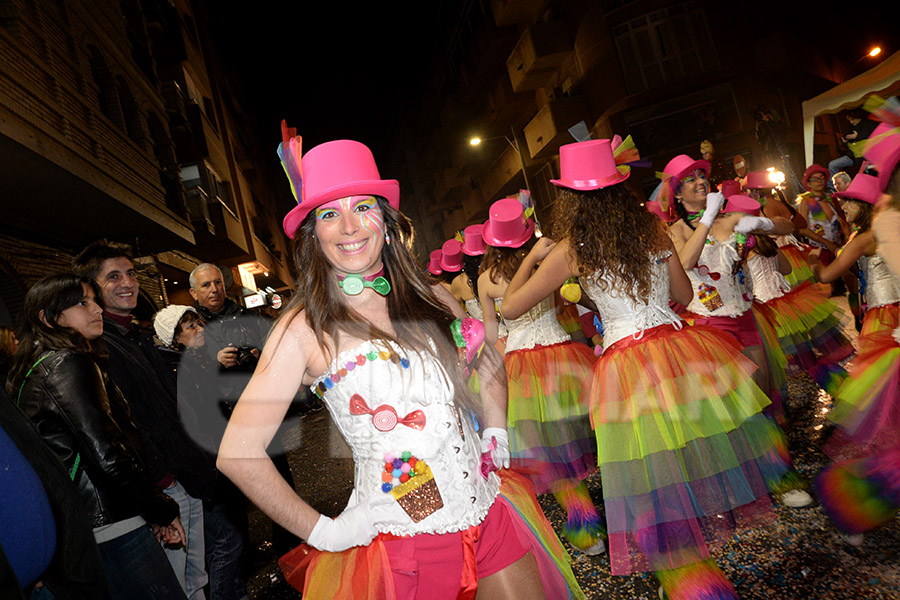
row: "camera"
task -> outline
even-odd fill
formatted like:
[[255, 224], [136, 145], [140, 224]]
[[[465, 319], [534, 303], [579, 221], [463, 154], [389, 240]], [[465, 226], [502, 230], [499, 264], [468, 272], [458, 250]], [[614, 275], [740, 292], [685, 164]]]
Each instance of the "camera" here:
[[257, 360], [256, 356], [252, 353], [253, 348], [249, 346], [241, 346], [237, 348], [237, 352], [236, 359], [239, 367], [253, 367]]

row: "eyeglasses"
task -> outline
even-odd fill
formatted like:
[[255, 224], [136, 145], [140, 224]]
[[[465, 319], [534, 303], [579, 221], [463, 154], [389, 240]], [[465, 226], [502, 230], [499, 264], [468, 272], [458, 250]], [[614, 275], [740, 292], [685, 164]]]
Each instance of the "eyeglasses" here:
[[808, 178], [808, 181], [819, 181], [824, 182], [826, 177], [819, 175], [816, 176], [812, 176]]

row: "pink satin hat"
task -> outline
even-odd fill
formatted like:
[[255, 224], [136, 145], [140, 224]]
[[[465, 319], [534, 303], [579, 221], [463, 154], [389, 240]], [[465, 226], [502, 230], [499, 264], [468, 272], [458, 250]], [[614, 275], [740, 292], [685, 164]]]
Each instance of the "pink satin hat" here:
[[393, 208], [399, 209], [399, 184], [397, 180], [382, 180], [380, 176], [373, 156], [370, 149], [360, 142], [348, 140], [337, 140], [318, 145], [307, 152], [301, 159], [302, 171], [302, 186], [299, 192], [301, 200], [284, 218], [283, 228], [288, 237], [292, 239], [303, 220], [311, 210], [331, 201], [351, 196], [368, 195], [384, 197]]
[[864, 158], [878, 169], [878, 184], [881, 192], [887, 189], [890, 178], [900, 159], [900, 132], [894, 131], [894, 127], [886, 123], [882, 123], [876, 127], [870, 137], [870, 141], [864, 153]]
[[752, 171], [747, 173], [746, 180], [744, 187], [746, 189], [772, 189], [774, 186], [769, 177], [768, 171], [761, 170], [759, 171]]
[[741, 195], [731, 195], [728, 199], [722, 212], [743, 212], [755, 216], [759, 216], [761, 207], [760, 203], [756, 200], [747, 196]]
[[485, 246], [482, 234], [483, 224], [477, 224], [468, 226], [464, 229], [463, 234], [464, 239], [462, 251], [465, 255], [473, 256], [484, 255]]
[[734, 195], [740, 194], [741, 189], [740, 182], [733, 180], [725, 180], [720, 183], [718, 189], [723, 195], [726, 199]]
[[560, 165], [561, 175], [560, 179], [550, 181], [555, 185], [578, 191], [584, 191], [600, 189], [620, 183], [628, 179], [630, 172], [623, 174], [617, 169], [610, 140], [591, 140], [564, 145], [560, 147]]
[[519, 248], [530, 238], [534, 231], [534, 222], [530, 219], [525, 219], [523, 206], [517, 198], [506, 198], [494, 202], [490, 208], [488, 220], [483, 224], [482, 236], [485, 243], [490, 246], [499, 247]]
[[809, 178], [814, 174], [819, 173], [823, 174], [827, 182], [829, 177], [829, 173], [827, 169], [818, 164], [814, 164], [809, 167], [805, 170], [802, 180], [802, 185], [804, 189], [808, 191], [810, 189], [808, 183]]
[[443, 271], [453, 272], [462, 271], [463, 267], [462, 260], [462, 243], [455, 239], [449, 239], [442, 245], [441, 252], [440, 266]]
[[672, 176], [669, 180], [671, 188], [675, 190], [683, 177], [696, 170], [702, 170], [708, 178], [710, 170], [710, 162], [703, 160], [695, 160], [687, 155], [682, 154], [675, 157], [669, 161], [663, 171], [666, 174]]
[[841, 198], [853, 199], [865, 202], [869, 204], [875, 205], [882, 193], [878, 177], [859, 173], [853, 179], [846, 190], [842, 192], [835, 192], [833, 196]]
[[440, 265], [442, 253], [441, 249], [437, 249], [430, 253], [430, 259], [427, 271], [433, 275], [439, 275], [443, 273], [442, 269]]

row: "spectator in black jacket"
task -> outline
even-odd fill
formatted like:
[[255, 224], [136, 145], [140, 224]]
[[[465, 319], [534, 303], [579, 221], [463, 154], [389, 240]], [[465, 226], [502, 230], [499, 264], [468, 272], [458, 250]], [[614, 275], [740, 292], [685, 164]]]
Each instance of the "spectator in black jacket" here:
[[121, 390], [132, 409], [147, 452], [148, 470], [159, 488], [178, 502], [187, 535], [186, 548], [167, 548], [166, 553], [188, 597], [201, 598], [208, 579], [205, 570], [202, 499], [212, 497], [215, 487], [216, 471], [208, 456], [185, 432], [178, 418], [175, 375], [162, 361], [153, 341], [132, 323], [131, 312], [137, 305], [139, 287], [129, 246], [101, 240], [85, 248], [72, 262], [77, 273], [95, 279], [100, 287], [104, 306], [103, 319], [103, 339], [109, 351], [109, 376]]
[[[142, 467], [141, 444], [126, 401], [98, 364], [96, 341], [103, 334], [102, 310], [98, 304], [99, 288], [91, 279], [65, 273], [41, 279], [26, 295], [24, 336], [11, 368], [7, 390], [15, 390], [16, 402], [36, 426], [44, 441], [64, 464], [82, 502], [82, 509], [90, 518], [105, 570], [111, 598], [186, 598], [157, 539], [173, 544], [183, 544], [184, 536], [177, 504], [154, 485]], [[147, 524], [154, 525], [155, 534]]]

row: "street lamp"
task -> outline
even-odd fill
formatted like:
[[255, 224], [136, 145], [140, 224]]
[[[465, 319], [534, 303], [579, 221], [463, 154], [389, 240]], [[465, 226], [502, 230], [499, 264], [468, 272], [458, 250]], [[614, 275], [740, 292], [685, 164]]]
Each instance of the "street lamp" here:
[[[504, 139], [513, 149], [518, 156], [524, 179], [525, 187], [531, 197], [532, 201], [536, 203], [534, 196], [531, 191], [524, 158], [516, 131], [514, 126], [511, 126], [512, 139], [505, 135], [483, 138], [476, 136], [470, 138], [469, 143], [472, 146], [478, 146], [483, 142], [499, 139]], [[538, 238], [542, 237], [542, 232], [536, 211], [533, 216], [535, 223], [535, 234]]]
[[858, 59], [845, 70], [844, 75], [841, 79], [840, 82], [846, 81], [846, 76], [851, 73], [854, 67], [862, 61], [867, 58], [873, 58], [879, 55], [882, 51], [880, 47], [876, 46], [869, 51]]

